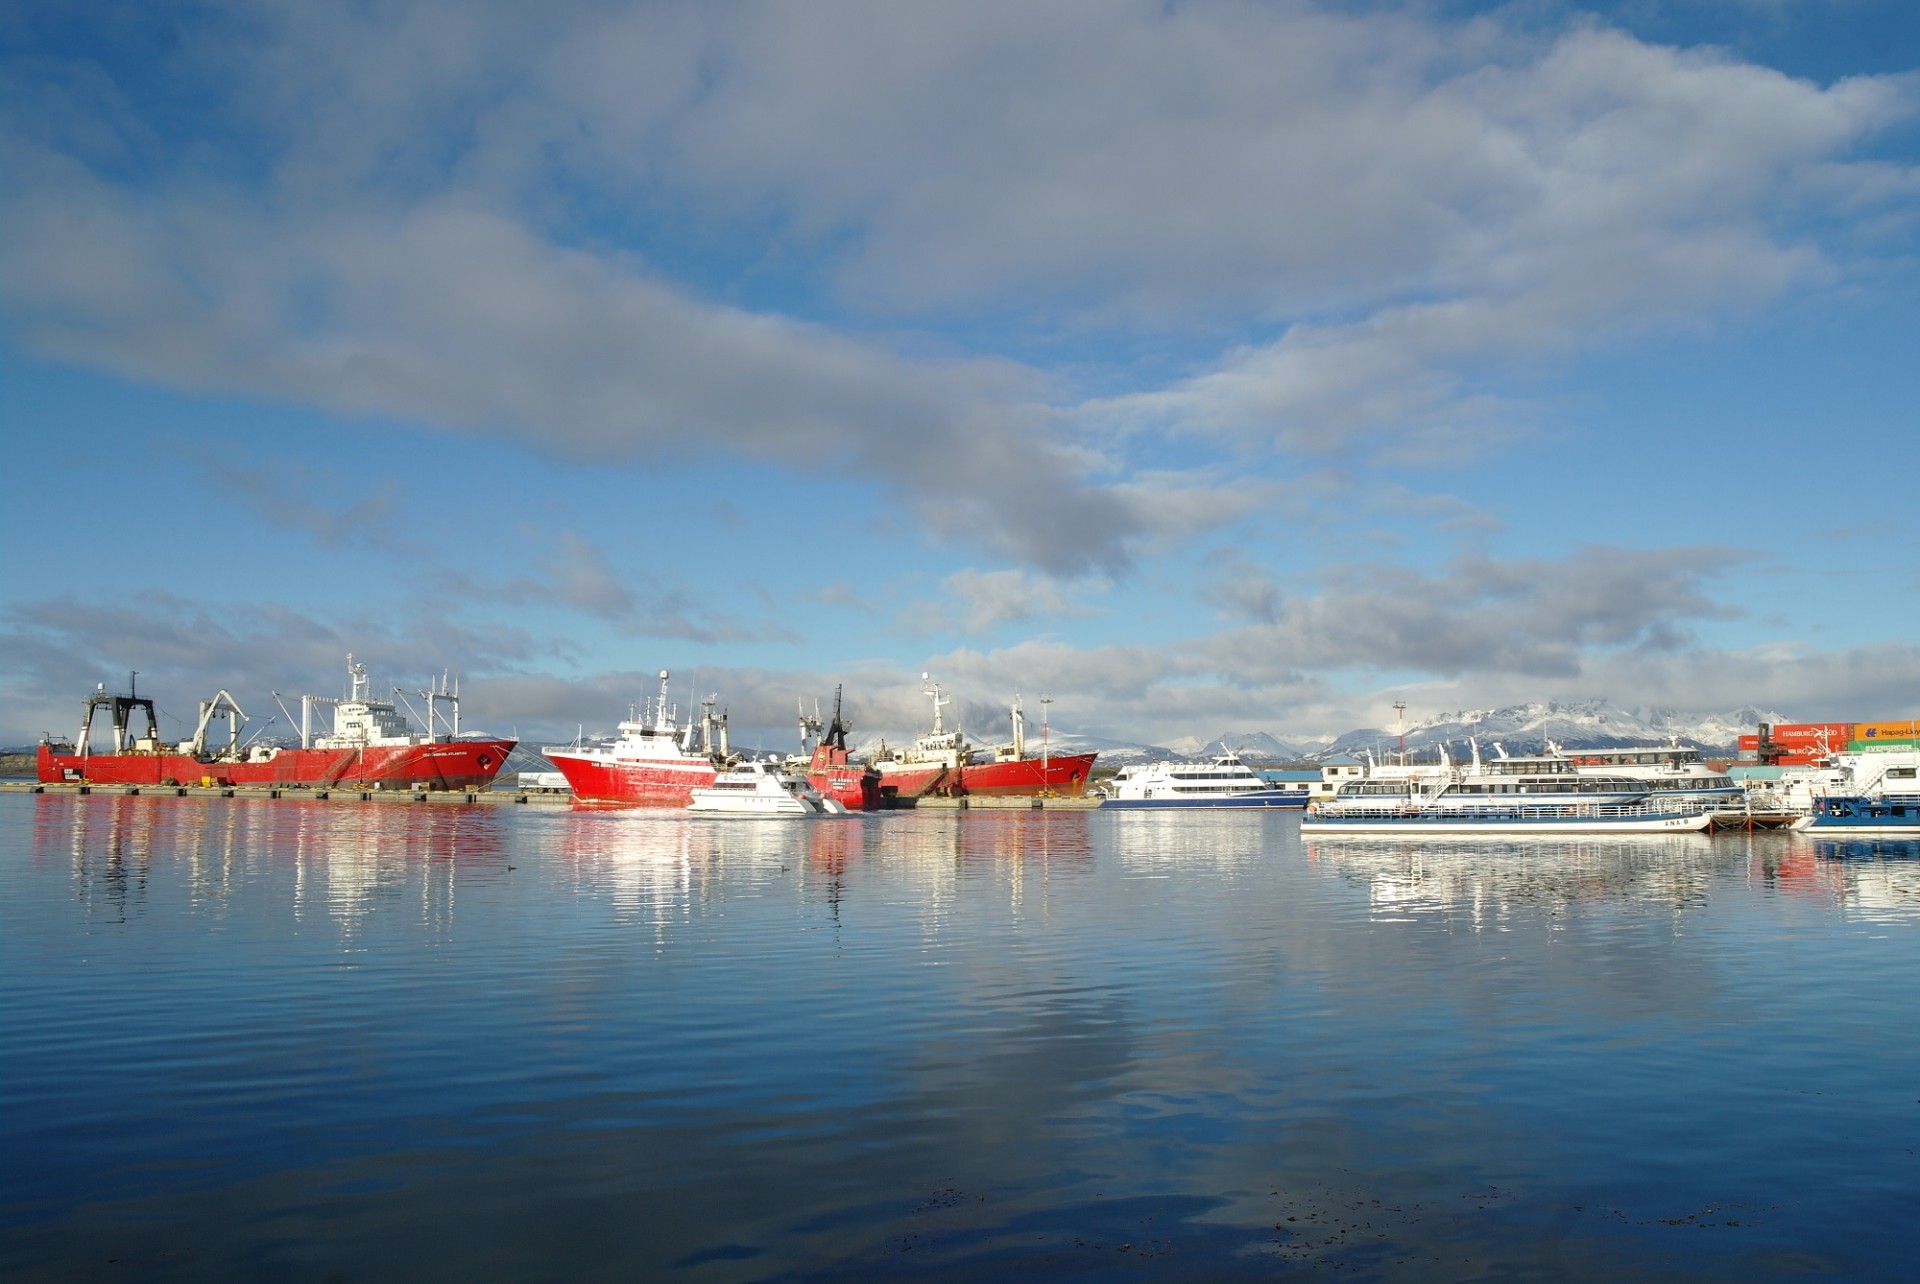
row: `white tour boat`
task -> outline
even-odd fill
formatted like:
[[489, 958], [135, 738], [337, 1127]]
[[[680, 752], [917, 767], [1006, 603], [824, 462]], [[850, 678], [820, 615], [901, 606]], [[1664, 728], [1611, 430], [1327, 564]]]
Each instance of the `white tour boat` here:
[[1438, 773], [1356, 779], [1342, 786], [1333, 798], [1313, 805], [1302, 820], [1302, 832], [1319, 834], [1681, 832], [1704, 830], [1711, 822], [1711, 813], [1696, 804], [1676, 803], [1657, 797], [1649, 782], [1635, 777], [1581, 773], [1558, 754], [1483, 760], [1475, 743], [1470, 766]]
[[1676, 737], [1663, 746], [1636, 746], [1564, 750], [1549, 740], [1548, 753], [1565, 758], [1576, 771], [1586, 774], [1632, 777], [1646, 781], [1653, 800], [1714, 810], [1744, 808], [1747, 793], [1729, 774], [1706, 763], [1698, 749], [1681, 744]]
[[851, 814], [842, 802], [819, 792], [803, 774], [788, 772], [759, 761], [746, 761], [732, 769], [718, 773], [710, 785], [693, 789], [687, 810], [698, 813], [755, 816], [830, 816]]
[[1309, 797], [1308, 782], [1274, 784], [1229, 752], [1206, 763], [1178, 763], [1163, 761], [1126, 767], [1108, 785], [1104, 808], [1233, 807], [1303, 808]]

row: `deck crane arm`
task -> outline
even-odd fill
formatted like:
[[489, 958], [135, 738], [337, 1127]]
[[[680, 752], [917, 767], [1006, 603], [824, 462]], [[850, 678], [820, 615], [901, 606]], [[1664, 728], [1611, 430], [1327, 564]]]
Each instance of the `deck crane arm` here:
[[206, 753], [207, 731], [213, 718], [224, 711], [229, 720], [228, 749], [237, 750], [240, 743], [240, 729], [248, 717], [227, 690], [222, 689], [214, 697], [200, 702], [198, 720], [188, 751], [198, 758]]

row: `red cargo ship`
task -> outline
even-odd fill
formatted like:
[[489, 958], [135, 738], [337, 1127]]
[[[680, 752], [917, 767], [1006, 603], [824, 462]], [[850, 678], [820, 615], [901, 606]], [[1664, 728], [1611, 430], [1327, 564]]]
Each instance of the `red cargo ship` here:
[[[245, 743], [240, 735], [247, 716], [226, 690], [203, 702], [193, 737], [172, 747], [161, 742], [153, 700], [138, 695], [131, 677], [127, 694], [98, 692], [88, 697], [80, 734], [72, 746], [43, 740], [38, 752], [38, 780], [139, 785], [195, 785], [467, 790], [488, 788], [517, 742], [511, 740], [459, 738], [459, 696], [450, 681], [420, 694], [426, 701], [427, 733], [418, 735], [392, 703], [372, 700], [365, 670], [348, 656], [350, 695], [344, 699], [304, 696], [302, 700], [300, 747]], [[98, 711], [107, 710], [112, 724], [112, 749], [96, 752], [92, 745], [93, 719]], [[224, 716], [228, 723], [226, 745], [210, 747], [207, 736], [213, 719]], [[330, 705], [334, 712], [332, 732], [314, 735], [315, 712]], [[132, 736], [134, 713], [145, 717], [145, 735]], [[447, 736], [439, 735], [442, 703], [449, 708]]]
[[1017, 695], [1011, 710], [1013, 741], [987, 750], [970, 744], [961, 730], [944, 731], [942, 710], [950, 701], [924, 673], [925, 693], [933, 700], [933, 731], [918, 738], [904, 751], [888, 751], [883, 744], [874, 761], [880, 775], [881, 799], [913, 799], [924, 795], [947, 796], [1083, 796], [1098, 753], [1052, 754], [1044, 748], [1040, 756], [1025, 752], [1023, 710]]
[[610, 744], [549, 747], [541, 751], [566, 778], [577, 799], [589, 802], [641, 806], [686, 807], [694, 789], [710, 786], [730, 755], [726, 742], [725, 714], [715, 717], [711, 697], [702, 703], [701, 747], [694, 750], [695, 725], [690, 722], [684, 729], [675, 725], [675, 714], [668, 700], [668, 671], [660, 671], [660, 698], [640, 715], [618, 724], [618, 738]]

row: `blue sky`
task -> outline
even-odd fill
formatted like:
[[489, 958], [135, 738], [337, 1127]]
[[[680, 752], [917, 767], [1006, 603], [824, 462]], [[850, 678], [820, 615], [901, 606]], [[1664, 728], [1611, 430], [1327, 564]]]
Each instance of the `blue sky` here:
[[794, 705], [844, 684], [857, 728], [898, 734], [922, 723], [919, 673], [934, 670], [982, 735], [1013, 693], [1048, 694], [1062, 731], [1145, 742], [1251, 728], [1299, 739], [1417, 715], [1547, 698], [1709, 711], [1754, 704], [1802, 718], [1910, 716], [1920, 705], [1920, 565], [1913, 443], [1920, 327], [1920, 17], [1892, 0], [1627, 0], [1623, 3], [639, 4], [30, 4], [0, 17], [0, 494], [14, 527], [0, 579], [0, 744], [70, 728], [81, 694], [134, 668], [171, 718], [220, 687], [269, 713], [268, 691], [333, 691], [349, 650], [391, 683], [461, 671], [469, 723], [539, 739], [612, 724], [664, 666], [686, 698], [715, 691], [748, 736], [787, 738]]

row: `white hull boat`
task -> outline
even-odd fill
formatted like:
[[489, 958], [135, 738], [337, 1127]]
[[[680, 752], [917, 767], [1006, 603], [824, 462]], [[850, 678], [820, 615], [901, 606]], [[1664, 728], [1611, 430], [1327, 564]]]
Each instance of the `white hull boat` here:
[[1698, 804], [1658, 797], [1652, 782], [1644, 778], [1579, 771], [1560, 754], [1540, 756], [1483, 761], [1475, 743], [1470, 767], [1401, 778], [1361, 779], [1344, 784], [1333, 798], [1310, 806], [1301, 826], [1303, 834], [1456, 834], [1669, 833], [1705, 830], [1711, 823], [1711, 813]]
[[842, 816], [851, 814], [845, 804], [818, 791], [804, 775], [786, 772], [762, 762], [748, 761], [734, 769], [717, 773], [711, 785], [693, 789], [687, 810], [694, 813], [737, 816], [786, 817]]

